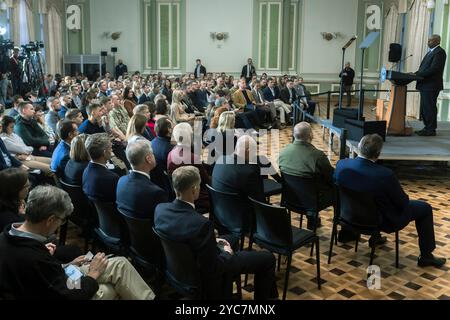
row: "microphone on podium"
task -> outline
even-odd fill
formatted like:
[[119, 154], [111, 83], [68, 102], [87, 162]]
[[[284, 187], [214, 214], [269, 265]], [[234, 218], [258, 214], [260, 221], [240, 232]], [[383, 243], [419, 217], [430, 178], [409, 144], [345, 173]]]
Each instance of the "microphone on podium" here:
[[359, 36], [355, 35], [344, 45], [343, 49], [347, 49], [358, 37]]
[[413, 54], [410, 54], [410, 55], [399, 61], [402, 62], [403, 62], [412, 57], [413, 57]]

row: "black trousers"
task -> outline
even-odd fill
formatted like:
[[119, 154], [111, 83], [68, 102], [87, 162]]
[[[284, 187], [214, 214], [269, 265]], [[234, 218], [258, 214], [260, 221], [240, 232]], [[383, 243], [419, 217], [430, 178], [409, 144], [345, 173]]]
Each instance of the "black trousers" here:
[[346, 94], [347, 100], [347, 107], [350, 107], [351, 106], [352, 98], [351, 92], [352, 88], [352, 85], [344, 85], [344, 93]]
[[416, 228], [418, 236], [419, 246], [421, 255], [424, 256], [431, 254], [436, 247], [434, 229], [433, 215], [432, 208], [428, 203], [421, 201], [410, 200], [408, 210], [410, 214], [410, 221], [415, 221]]
[[428, 133], [434, 133], [437, 128], [437, 99], [439, 95], [440, 91], [420, 91], [420, 114], [425, 126], [424, 130]]

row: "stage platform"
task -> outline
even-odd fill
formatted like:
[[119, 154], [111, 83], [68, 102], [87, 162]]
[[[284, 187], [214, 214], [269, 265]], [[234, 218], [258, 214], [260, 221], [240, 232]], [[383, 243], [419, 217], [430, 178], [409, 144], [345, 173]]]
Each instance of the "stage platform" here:
[[[415, 135], [408, 137], [403, 137], [387, 136], [383, 149], [379, 159], [386, 160], [419, 161], [441, 161], [450, 162], [450, 122], [443, 122], [438, 124], [438, 131], [436, 137], [422, 137]], [[356, 156], [357, 147], [359, 142], [353, 141], [348, 141], [347, 144], [350, 148], [350, 153]], [[410, 122], [410, 125], [416, 130], [421, 130], [423, 127], [423, 123], [418, 121]]]

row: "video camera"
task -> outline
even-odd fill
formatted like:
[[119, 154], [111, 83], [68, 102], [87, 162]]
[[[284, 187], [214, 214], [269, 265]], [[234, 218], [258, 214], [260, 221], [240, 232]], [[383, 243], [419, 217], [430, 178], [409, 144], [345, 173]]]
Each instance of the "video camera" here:
[[1, 40], [0, 43], [0, 51], [5, 52], [3, 51], [12, 50], [14, 49], [14, 42], [10, 40]]

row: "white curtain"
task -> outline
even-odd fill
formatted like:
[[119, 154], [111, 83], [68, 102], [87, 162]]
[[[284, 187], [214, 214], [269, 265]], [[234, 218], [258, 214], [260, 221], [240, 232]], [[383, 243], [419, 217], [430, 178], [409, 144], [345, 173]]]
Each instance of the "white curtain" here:
[[[415, 0], [410, 7], [408, 14], [409, 26], [407, 47], [406, 52], [406, 56], [413, 55], [411, 58], [406, 61], [406, 68], [405, 72], [416, 72], [419, 68], [421, 62], [427, 51], [427, 42], [429, 35], [429, 29], [431, 13], [426, 6], [426, 1], [420, 0]], [[407, 116], [419, 118], [420, 114], [420, 97], [419, 93], [408, 93]], [[414, 90], [416, 83], [414, 82], [409, 85], [409, 90]]]
[[51, 6], [48, 10], [46, 16], [46, 36], [45, 40], [46, 52], [47, 72], [53, 74], [62, 73], [63, 46], [62, 36], [63, 32], [62, 25], [62, 19], [60, 14], [55, 6]]
[[[388, 70], [395, 66], [389, 62], [389, 47], [391, 43], [399, 43], [399, 33], [400, 25], [399, 16], [399, 12], [396, 5], [392, 4], [388, 11], [384, 21], [385, 21], [384, 29], [383, 48], [382, 65], [385, 66]], [[389, 90], [391, 85], [389, 81], [385, 81], [380, 88], [383, 90]], [[385, 93], [380, 93], [380, 99], [386, 100], [389, 95]]]
[[18, 1], [8, 0], [7, 0], [7, 4], [10, 10], [10, 30], [11, 40], [15, 43], [16, 47], [21, 45], [20, 36], [20, 18], [19, 5]]

